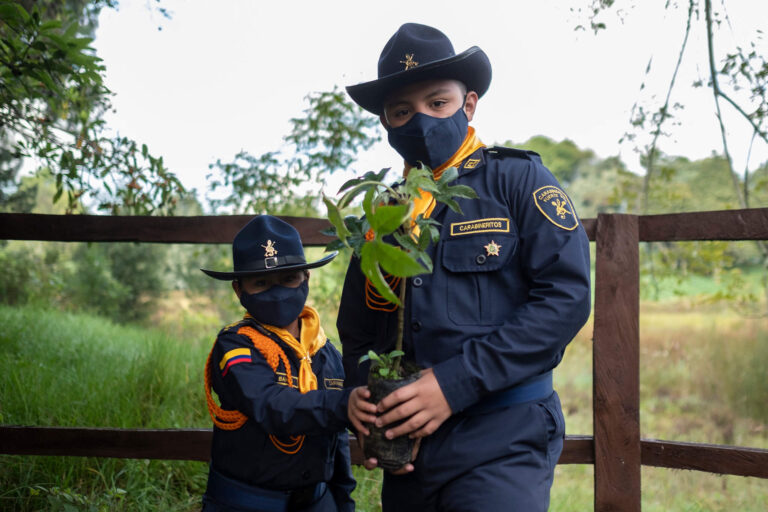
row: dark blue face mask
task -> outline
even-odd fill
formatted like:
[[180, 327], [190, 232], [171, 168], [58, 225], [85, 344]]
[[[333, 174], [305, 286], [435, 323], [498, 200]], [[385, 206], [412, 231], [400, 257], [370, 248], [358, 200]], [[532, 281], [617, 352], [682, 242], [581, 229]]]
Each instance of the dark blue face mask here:
[[437, 118], [418, 112], [404, 125], [396, 128], [388, 128], [388, 140], [390, 144], [409, 164], [416, 165], [419, 160], [433, 170], [450, 159], [459, 148], [466, 137], [468, 126], [468, 119], [463, 108], [459, 108], [456, 113], [447, 118]]
[[286, 327], [301, 314], [308, 295], [308, 280], [304, 279], [300, 286], [293, 288], [275, 285], [260, 293], [249, 294], [242, 291], [240, 298], [240, 302], [250, 315], [259, 322], [278, 327]]

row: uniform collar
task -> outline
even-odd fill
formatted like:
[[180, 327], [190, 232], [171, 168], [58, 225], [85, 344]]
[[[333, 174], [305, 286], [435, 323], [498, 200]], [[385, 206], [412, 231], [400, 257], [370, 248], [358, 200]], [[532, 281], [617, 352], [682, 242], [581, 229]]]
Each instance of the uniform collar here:
[[[461, 180], [465, 176], [469, 175], [476, 172], [485, 167], [486, 159], [484, 151], [485, 147], [480, 147], [474, 152], [462, 161], [457, 167], [459, 174], [457, 180]], [[430, 217], [435, 218], [448, 206], [443, 203], [438, 202], [431, 214]]]

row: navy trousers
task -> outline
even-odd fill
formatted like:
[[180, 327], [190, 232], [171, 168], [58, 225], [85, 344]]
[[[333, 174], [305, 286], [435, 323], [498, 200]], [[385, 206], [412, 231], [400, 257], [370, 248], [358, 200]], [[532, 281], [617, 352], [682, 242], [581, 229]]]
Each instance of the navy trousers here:
[[293, 504], [287, 493], [248, 485], [225, 476], [211, 469], [209, 475], [207, 490], [203, 497], [203, 505], [202, 512], [338, 512], [338, 508], [332, 493], [326, 484], [322, 483], [315, 487], [314, 496], [312, 492], [302, 498], [308, 505], [299, 505]]
[[423, 439], [415, 465], [415, 471], [407, 475], [394, 476], [385, 472], [382, 493], [383, 512], [465, 512], [497, 510], [528, 512], [545, 512], [549, 506], [549, 497], [556, 464], [562, 451], [565, 431], [564, 421], [558, 395], [554, 392], [546, 399], [512, 405], [496, 410], [475, 414], [458, 414], [451, 417], [432, 435]]

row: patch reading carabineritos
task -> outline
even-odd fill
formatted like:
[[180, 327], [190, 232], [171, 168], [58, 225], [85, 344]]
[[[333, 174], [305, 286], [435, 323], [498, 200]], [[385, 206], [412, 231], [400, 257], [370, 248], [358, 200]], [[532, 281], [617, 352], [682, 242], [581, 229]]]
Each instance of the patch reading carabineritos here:
[[453, 236], [465, 235], [477, 233], [498, 232], [509, 232], [509, 218], [486, 218], [484, 219], [479, 219], [450, 224], [450, 235]]
[[557, 187], [549, 185], [540, 188], [533, 192], [534, 201], [537, 207], [548, 220], [560, 228], [567, 230], [574, 230], [578, 225], [578, 220], [575, 215], [573, 207], [567, 195]]
[[325, 389], [342, 390], [343, 388], [343, 379], [328, 378], [324, 378]]

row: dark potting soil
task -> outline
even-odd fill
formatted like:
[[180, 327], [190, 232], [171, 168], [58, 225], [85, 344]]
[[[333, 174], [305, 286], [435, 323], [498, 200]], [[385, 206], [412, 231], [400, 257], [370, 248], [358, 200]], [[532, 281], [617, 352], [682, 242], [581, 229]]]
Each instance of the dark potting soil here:
[[[384, 436], [385, 431], [402, 423], [406, 420], [401, 420], [379, 428], [372, 424], [367, 425], [371, 435], [364, 437], [364, 454], [365, 458], [376, 457], [379, 467], [386, 470], [396, 470], [400, 468], [411, 460], [415, 439], [411, 439], [406, 435], [390, 440]], [[374, 378], [369, 375], [368, 386], [371, 396], [370, 401], [376, 403], [395, 390], [413, 382], [419, 378], [420, 374], [417, 369], [415, 372], [401, 379], [395, 380], [387, 380], [379, 378]]]

